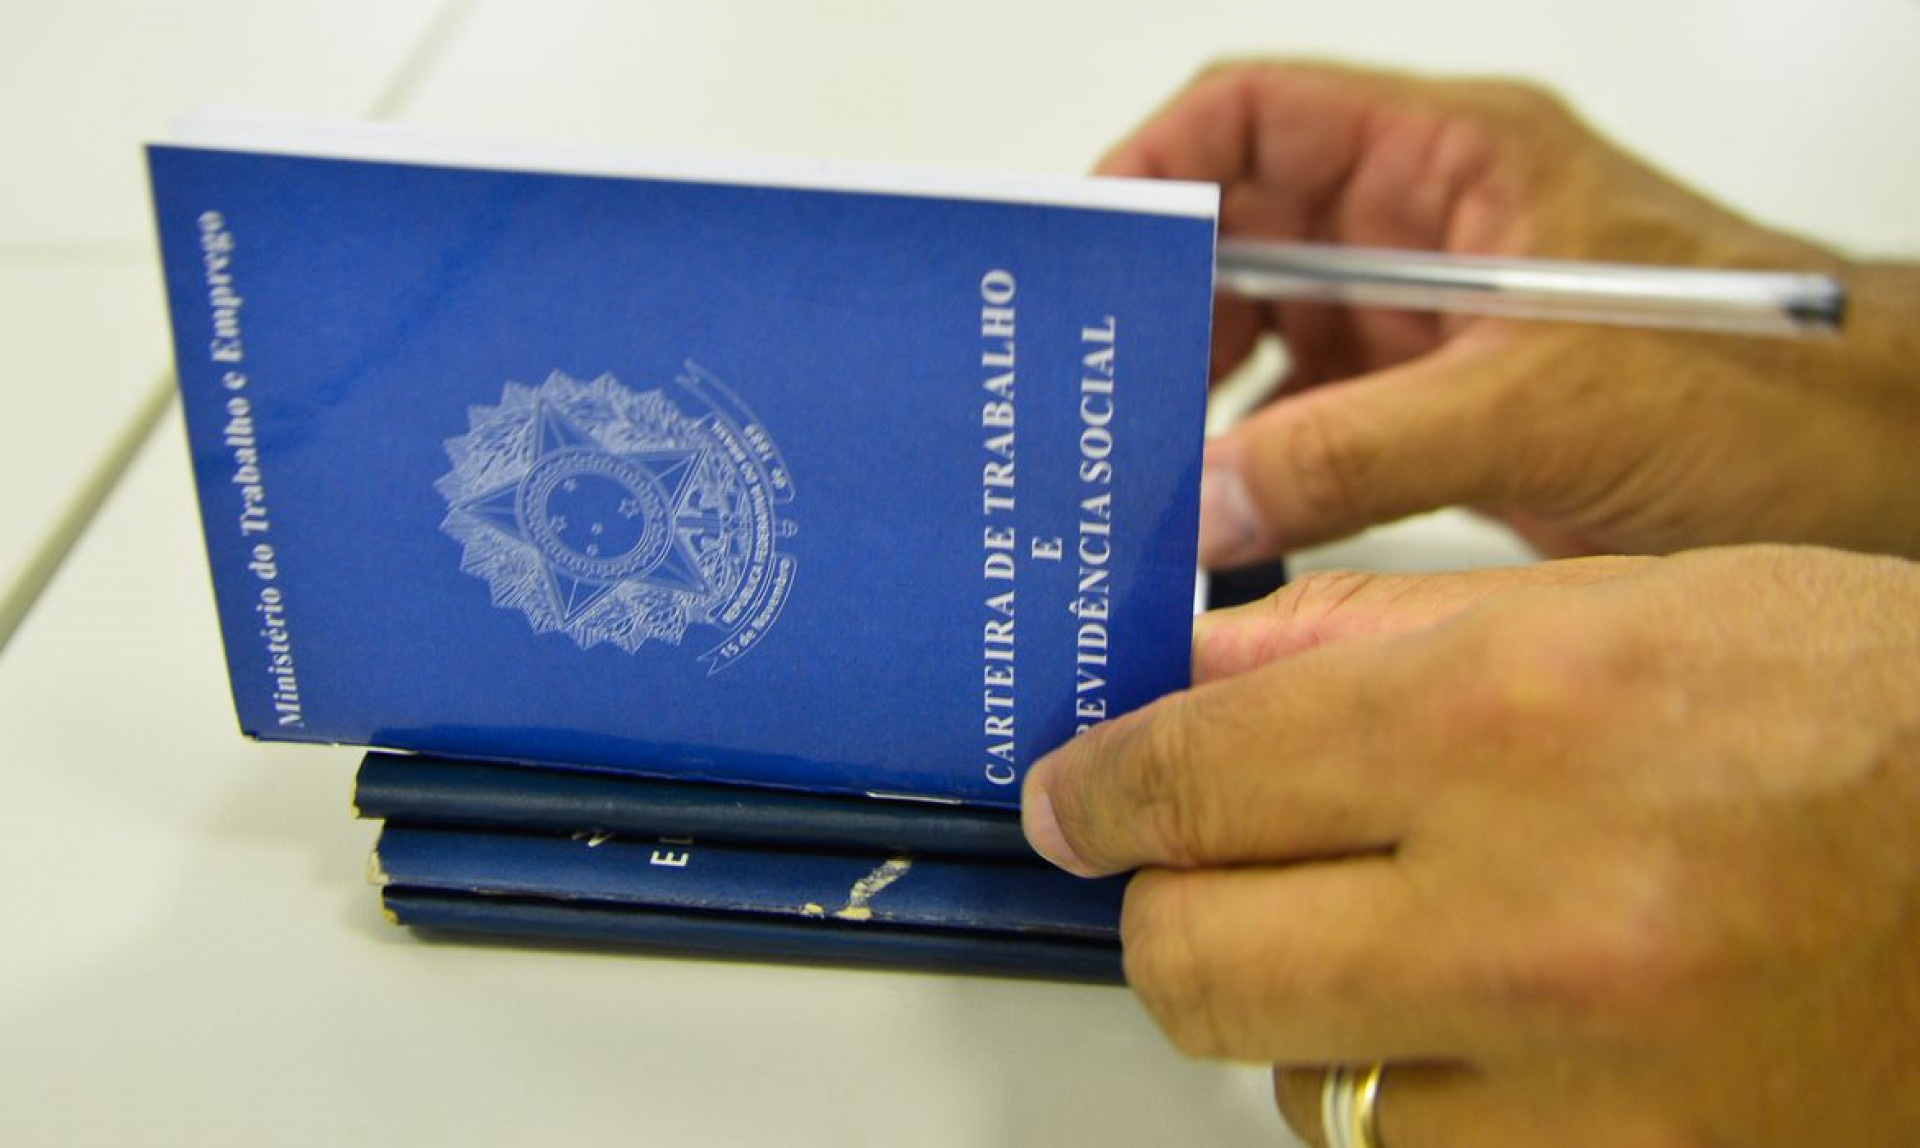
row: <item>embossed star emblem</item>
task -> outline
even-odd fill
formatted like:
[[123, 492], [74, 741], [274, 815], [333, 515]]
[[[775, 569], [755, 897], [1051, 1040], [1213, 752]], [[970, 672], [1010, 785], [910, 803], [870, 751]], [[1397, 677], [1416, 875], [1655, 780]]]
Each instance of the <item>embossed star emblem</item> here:
[[449, 507], [439, 529], [460, 545], [460, 571], [486, 582], [493, 606], [522, 613], [536, 635], [559, 631], [584, 651], [605, 642], [631, 654], [652, 643], [676, 646], [697, 629], [718, 632], [697, 660], [712, 675], [753, 651], [778, 618], [795, 584], [795, 558], [780, 548], [795, 532], [785, 509], [794, 501], [793, 481], [778, 447], [750, 408], [722, 381], [690, 359], [667, 389], [634, 390], [607, 373], [583, 383], [557, 370], [536, 386], [507, 381], [496, 404], [467, 407], [467, 432], [443, 441], [452, 469], [433, 483]]
[[616, 454], [577, 426], [556, 405], [543, 401], [529, 427], [528, 467], [523, 475], [456, 503], [452, 508], [529, 549], [540, 559], [550, 600], [563, 625], [580, 619], [623, 583], [703, 595], [711, 589], [699, 568], [691, 542], [711, 512], [690, 504], [696, 486], [691, 481], [703, 452], [696, 449], [657, 448]]

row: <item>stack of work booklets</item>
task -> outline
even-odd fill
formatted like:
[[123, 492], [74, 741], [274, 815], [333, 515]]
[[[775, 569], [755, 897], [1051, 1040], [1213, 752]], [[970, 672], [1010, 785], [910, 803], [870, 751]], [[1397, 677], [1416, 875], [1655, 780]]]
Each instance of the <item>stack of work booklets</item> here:
[[1107, 979], [1117, 976], [1118, 886], [1057, 875], [1023, 848], [1015, 815], [1024, 770], [1074, 733], [1187, 684], [1216, 201], [1213, 187], [1119, 181], [1013, 180], [658, 159], [576, 148], [474, 143], [397, 129], [296, 122], [231, 113], [198, 118], [149, 155], [183, 403], [234, 701], [249, 736], [374, 747], [358, 778], [357, 809], [386, 821], [373, 870], [396, 920], [436, 931], [593, 939], [669, 950]]
[[717, 955], [841, 962], [1098, 981], [1119, 979], [1118, 920], [1122, 881], [1081, 881], [1047, 866], [1027, 850], [1015, 816], [999, 811], [953, 807], [919, 808], [881, 801], [373, 753], [360, 766], [354, 803], [362, 816], [386, 819], [370, 868], [390, 915], [402, 923], [441, 930], [569, 937]]

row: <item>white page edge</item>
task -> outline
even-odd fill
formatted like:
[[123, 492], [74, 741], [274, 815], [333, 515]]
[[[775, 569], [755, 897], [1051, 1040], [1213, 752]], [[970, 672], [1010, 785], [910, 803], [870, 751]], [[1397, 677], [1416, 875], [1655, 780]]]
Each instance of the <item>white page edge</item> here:
[[1216, 220], [1220, 190], [1213, 184], [1188, 181], [997, 174], [858, 165], [800, 159], [639, 150], [575, 142], [516, 140], [452, 133], [387, 122], [338, 120], [224, 107], [206, 107], [180, 116], [161, 145], [335, 159], [541, 173], [647, 179], [1030, 204]]

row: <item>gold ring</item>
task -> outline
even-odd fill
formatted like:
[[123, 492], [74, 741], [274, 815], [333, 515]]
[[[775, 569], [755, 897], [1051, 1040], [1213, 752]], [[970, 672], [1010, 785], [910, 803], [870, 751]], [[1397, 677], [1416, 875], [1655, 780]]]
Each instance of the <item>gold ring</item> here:
[[1378, 1137], [1376, 1111], [1384, 1065], [1377, 1063], [1360, 1071], [1348, 1065], [1337, 1065], [1329, 1068], [1324, 1079], [1321, 1094], [1321, 1126], [1327, 1148], [1384, 1148]]

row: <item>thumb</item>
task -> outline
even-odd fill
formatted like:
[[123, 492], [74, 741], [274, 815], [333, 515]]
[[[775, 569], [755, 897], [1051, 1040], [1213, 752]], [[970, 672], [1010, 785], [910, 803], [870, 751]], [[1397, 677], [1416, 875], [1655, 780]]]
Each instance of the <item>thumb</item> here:
[[1502, 350], [1511, 340], [1462, 338], [1422, 358], [1358, 378], [1280, 397], [1207, 445], [1203, 466], [1200, 525], [1201, 564], [1215, 568], [1236, 566], [1423, 511], [1459, 504], [1505, 504], [1518, 453], [1528, 445], [1514, 429], [1525, 422], [1505, 408], [1505, 396], [1524, 390], [1508, 384], [1519, 366]]

